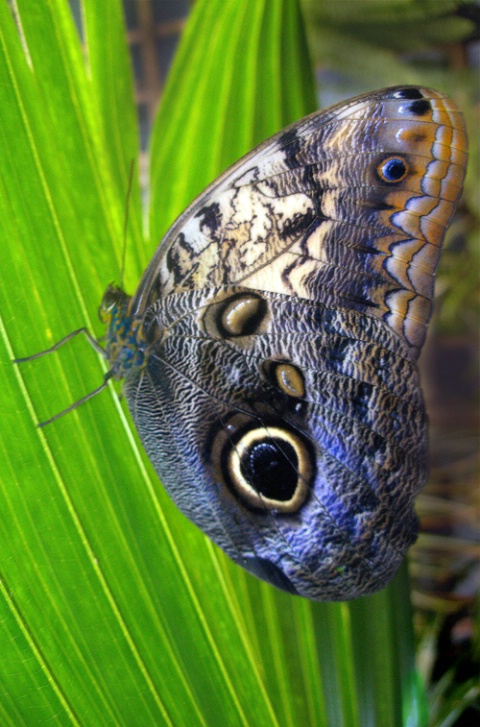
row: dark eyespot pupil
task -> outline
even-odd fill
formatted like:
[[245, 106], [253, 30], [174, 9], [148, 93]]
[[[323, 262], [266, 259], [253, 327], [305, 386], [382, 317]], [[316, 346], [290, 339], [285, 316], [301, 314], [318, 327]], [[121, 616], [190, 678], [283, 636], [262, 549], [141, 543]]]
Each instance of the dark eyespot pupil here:
[[382, 173], [387, 181], [396, 181], [402, 178], [406, 171], [406, 166], [403, 160], [399, 158], [389, 159], [382, 167]]
[[255, 491], [267, 498], [282, 501], [288, 501], [293, 497], [298, 483], [298, 459], [293, 447], [284, 440], [268, 439], [270, 440], [255, 443], [242, 458], [242, 470], [246, 479]]

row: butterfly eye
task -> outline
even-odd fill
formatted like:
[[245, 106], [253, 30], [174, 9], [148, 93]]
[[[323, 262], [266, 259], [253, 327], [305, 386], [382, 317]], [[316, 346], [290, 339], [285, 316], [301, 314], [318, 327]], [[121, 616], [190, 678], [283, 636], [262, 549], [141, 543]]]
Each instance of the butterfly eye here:
[[282, 426], [255, 426], [243, 431], [236, 442], [230, 441], [225, 448], [222, 467], [225, 480], [233, 493], [237, 496], [250, 508], [264, 510], [274, 510], [285, 513], [296, 513], [304, 503], [309, 493], [314, 471], [312, 454], [309, 444], [300, 434]]
[[301, 398], [305, 397], [305, 381], [302, 371], [295, 365], [284, 361], [266, 360], [261, 367], [262, 372], [269, 382], [273, 384], [289, 397], [297, 398]]
[[377, 172], [380, 179], [388, 184], [394, 184], [403, 180], [406, 176], [408, 172], [408, 167], [405, 161], [402, 157], [395, 156], [383, 160], [377, 167]]
[[119, 307], [125, 307], [125, 295], [121, 289], [111, 283], [107, 288], [103, 296], [101, 304], [98, 311], [99, 317], [103, 322], [107, 322], [110, 318], [111, 314]]

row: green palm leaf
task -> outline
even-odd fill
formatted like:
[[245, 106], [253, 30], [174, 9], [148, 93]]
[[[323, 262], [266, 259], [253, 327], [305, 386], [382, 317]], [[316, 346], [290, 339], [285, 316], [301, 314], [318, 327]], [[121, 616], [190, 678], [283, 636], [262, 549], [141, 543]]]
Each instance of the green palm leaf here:
[[[106, 366], [80, 335], [53, 355], [15, 366], [11, 358], [39, 352], [81, 325], [98, 335], [103, 334], [95, 313], [106, 285], [120, 276], [125, 195], [130, 164], [138, 154], [131, 74], [119, 1], [83, 0], [83, 47], [65, 0], [38, 3], [17, 0], [13, 17], [8, 0], [0, 0], [0, 89], [2, 116], [0, 125], [1, 347], [2, 365], [1, 484], [0, 717], [3, 725], [120, 725], [380, 725], [423, 724], [423, 694], [414, 669], [408, 590], [405, 573], [383, 594], [351, 604], [315, 604], [280, 593], [236, 568], [174, 508], [151, 469], [118, 396], [111, 389], [42, 430], [34, 426], [100, 385]], [[153, 244], [144, 239], [138, 186], [135, 182], [129, 204], [126, 285], [132, 291], [160, 235], [195, 194], [239, 155], [288, 122], [312, 110], [314, 96], [309, 62], [296, 0], [267, 1], [205, 0], [198, 2], [186, 28], [155, 127], [152, 145], [150, 225]]]

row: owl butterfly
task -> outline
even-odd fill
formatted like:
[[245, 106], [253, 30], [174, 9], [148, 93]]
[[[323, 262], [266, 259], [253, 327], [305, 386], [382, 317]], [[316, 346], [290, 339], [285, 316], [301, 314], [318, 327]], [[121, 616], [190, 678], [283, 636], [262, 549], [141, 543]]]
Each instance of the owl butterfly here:
[[238, 564], [278, 588], [316, 600], [346, 600], [377, 591], [391, 580], [418, 531], [413, 499], [427, 479], [427, 423], [416, 364], [431, 313], [434, 279], [443, 237], [461, 191], [465, 171], [467, 142], [462, 117], [452, 100], [427, 88], [395, 87], [363, 95], [302, 119], [259, 146], [228, 170], [189, 206], [162, 240], [133, 297], [110, 286], [100, 309], [107, 325], [106, 352], [113, 378], [125, 379], [124, 390], [129, 409], [153, 465], [177, 506]]

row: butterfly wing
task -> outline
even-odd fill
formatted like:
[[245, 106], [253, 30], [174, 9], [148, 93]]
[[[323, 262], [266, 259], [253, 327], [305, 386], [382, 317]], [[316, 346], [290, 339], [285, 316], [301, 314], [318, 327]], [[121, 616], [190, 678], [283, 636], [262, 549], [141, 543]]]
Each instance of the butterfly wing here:
[[174, 291], [235, 284], [299, 296], [365, 312], [383, 319], [413, 346], [421, 347], [430, 313], [434, 277], [444, 234], [462, 187], [467, 156], [463, 117], [452, 101], [436, 91], [406, 87], [368, 94], [312, 115], [281, 132], [242, 159], [214, 183], [182, 215], [167, 234], [147, 270], [134, 299], [133, 312], [143, 312], [154, 299]]
[[430, 89], [400, 87], [364, 95], [298, 122], [252, 151], [208, 188], [172, 226], [150, 264], [130, 305], [133, 315], [141, 321], [147, 364], [127, 376], [125, 391], [133, 418], [155, 468], [180, 509], [241, 565], [277, 586], [315, 600], [349, 599], [379, 589], [392, 578], [418, 530], [412, 500], [426, 479], [426, 418], [415, 364], [431, 311], [434, 278], [443, 237], [461, 190], [466, 162], [466, 139], [461, 115], [451, 100]]

